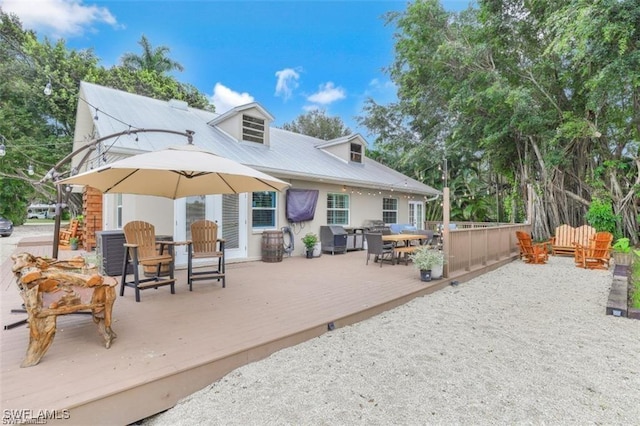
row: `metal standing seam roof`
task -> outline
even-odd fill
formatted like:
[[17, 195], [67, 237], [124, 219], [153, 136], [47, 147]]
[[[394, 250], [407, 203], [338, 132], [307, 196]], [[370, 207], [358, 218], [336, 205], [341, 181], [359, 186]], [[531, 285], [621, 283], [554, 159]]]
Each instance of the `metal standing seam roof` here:
[[[187, 130], [194, 130], [193, 143], [197, 146], [279, 178], [292, 178], [310, 181], [318, 181], [372, 189], [392, 190], [428, 196], [442, 193], [437, 190], [420, 182], [364, 156], [362, 164], [348, 162], [318, 147], [332, 142], [271, 127], [270, 128], [270, 146], [250, 142], [238, 141], [217, 127], [209, 125], [219, 114], [188, 107], [182, 104], [158, 100], [89, 83], [81, 82], [79, 108], [89, 108], [97, 133], [102, 136], [131, 129], [165, 129], [183, 132]], [[181, 135], [148, 132], [135, 135], [127, 135], [104, 142], [110, 158], [157, 150], [188, 142]]]

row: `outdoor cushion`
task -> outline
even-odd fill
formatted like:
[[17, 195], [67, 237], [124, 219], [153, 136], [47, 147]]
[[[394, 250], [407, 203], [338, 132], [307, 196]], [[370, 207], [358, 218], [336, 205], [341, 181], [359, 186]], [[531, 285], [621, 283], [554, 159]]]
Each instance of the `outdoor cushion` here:
[[390, 224], [390, 229], [393, 234], [398, 234], [402, 232], [404, 230], [410, 230], [414, 231], [417, 230], [416, 226], [408, 224]]

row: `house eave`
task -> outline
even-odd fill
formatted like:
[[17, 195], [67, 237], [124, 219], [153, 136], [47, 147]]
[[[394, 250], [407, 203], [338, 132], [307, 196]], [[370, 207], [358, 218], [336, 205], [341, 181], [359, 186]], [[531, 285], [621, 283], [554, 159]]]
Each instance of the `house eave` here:
[[349, 179], [337, 179], [321, 175], [314, 175], [306, 173], [286, 172], [278, 170], [261, 167], [261, 168], [254, 167], [258, 170], [284, 180], [288, 179], [292, 179], [316, 182], [341, 186], [346, 185], [352, 187], [375, 190], [379, 190], [418, 195], [427, 197], [429, 196], [442, 195], [442, 192], [434, 189], [435, 192], [424, 191], [414, 188], [404, 186], [404, 184], [400, 185], [379, 184], [374, 182]]

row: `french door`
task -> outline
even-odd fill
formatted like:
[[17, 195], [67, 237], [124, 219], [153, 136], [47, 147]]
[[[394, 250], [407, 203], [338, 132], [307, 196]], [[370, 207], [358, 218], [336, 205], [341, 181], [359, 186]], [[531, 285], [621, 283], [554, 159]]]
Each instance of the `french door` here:
[[416, 228], [420, 230], [424, 228], [424, 206], [423, 202], [419, 201], [409, 201], [409, 216], [408, 220], [411, 225], [416, 226]]
[[[183, 241], [191, 239], [190, 225], [195, 221], [205, 219], [218, 223], [218, 238], [225, 239], [225, 255], [227, 259], [247, 257], [247, 194], [226, 194], [221, 195], [193, 196], [180, 199], [175, 202], [175, 215], [176, 221], [174, 233], [176, 241]], [[176, 264], [181, 265], [187, 264], [187, 246], [176, 246]]]

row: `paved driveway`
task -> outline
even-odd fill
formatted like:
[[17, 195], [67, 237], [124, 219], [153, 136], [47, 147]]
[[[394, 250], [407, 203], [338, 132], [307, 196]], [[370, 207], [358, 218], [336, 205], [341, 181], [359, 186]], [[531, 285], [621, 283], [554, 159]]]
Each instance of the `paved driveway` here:
[[5, 260], [9, 258], [16, 248], [20, 240], [26, 237], [45, 236], [53, 235], [54, 227], [54, 223], [47, 224], [27, 224], [15, 227], [11, 237], [0, 237], [0, 264], [2, 264]]

